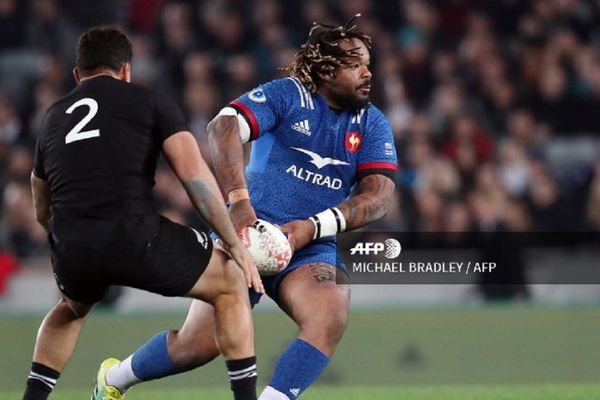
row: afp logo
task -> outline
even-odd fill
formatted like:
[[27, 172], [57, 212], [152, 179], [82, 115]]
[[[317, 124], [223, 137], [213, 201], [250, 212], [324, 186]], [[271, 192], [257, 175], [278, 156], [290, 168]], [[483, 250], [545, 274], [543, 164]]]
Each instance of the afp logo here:
[[402, 246], [398, 240], [392, 238], [388, 238], [382, 242], [358, 242], [350, 251], [350, 255], [377, 255], [381, 252], [384, 252], [384, 257], [390, 259], [397, 258], [400, 254], [402, 250]]

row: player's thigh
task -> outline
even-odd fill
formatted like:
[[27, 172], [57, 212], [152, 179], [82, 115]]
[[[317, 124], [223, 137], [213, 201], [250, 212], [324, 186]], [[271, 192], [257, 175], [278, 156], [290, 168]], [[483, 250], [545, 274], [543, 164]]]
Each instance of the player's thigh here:
[[330, 264], [319, 262], [313, 262], [298, 268], [287, 274], [278, 287], [277, 300], [279, 306], [303, 329], [313, 325], [323, 327], [328, 324], [345, 327], [347, 319], [350, 301], [350, 285], [339, 282], [339, 274], [343, 273], [334, 266]]
[[119, 246], [119, 252], [114, 252], [121, 255], [119, 264], [124, 265], [122, 272], [117, 271], [113, 273], [116, 283], [141, 289], [166, 296], [187, 296], [207, 268], [213, 253], [213, 245], [206, 231], [201, 229], [197, 230], [174, 222], [159, 215], [158, 220], [159, 227], [154, 229], [143, 235], [144, 240], [139, 241], [135, 235], [127, 235]]
[[193, 297], [202, 300], [211, 304], [220, 296], [227, 295], [238, 297], [242, 300], [248, 301], [247, 289], [245, 285], [245, 279], [242, 271], [226, 252], [216, 246], [213, 250], [210, 260], [206, 268], [195, 284], [187, 294], [189, 297]]
[[100, 267], [95, 263], [93, 246], [87, 244], [71, 243], [65, 244], [61, 243], [57, 244], [51, 239], [53, 277], [62, 295], [62, 299], [74, 312], [78, 312], [84, 309], [86, 305], [90, 306], [100, 300], [105, 294], [110, 284], [106, 282], [106, 276]]

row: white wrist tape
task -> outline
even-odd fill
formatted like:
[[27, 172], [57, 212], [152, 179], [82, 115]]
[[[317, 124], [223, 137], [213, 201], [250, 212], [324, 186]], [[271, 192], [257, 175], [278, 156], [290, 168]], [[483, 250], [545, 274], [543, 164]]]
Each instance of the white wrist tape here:
[[251, 131], [250, 133], [250, 128], [246, 120], [242, 115], [237, 112], [237, 110], [232, 107], [227, 106], [220, 110], [217, 116], [233, 116], [237, 117], [238, 123], [239, 133], [243, 144], [249, 142]]
[[315, 240], [323, 237], [332, 236], [340, 232], [346, 231], [346, 221], [341, 211], [336, 207], [332, 207], [317, 214], [309, 218], [313, 223], [315, 227], [315, 231], [312, 239]]

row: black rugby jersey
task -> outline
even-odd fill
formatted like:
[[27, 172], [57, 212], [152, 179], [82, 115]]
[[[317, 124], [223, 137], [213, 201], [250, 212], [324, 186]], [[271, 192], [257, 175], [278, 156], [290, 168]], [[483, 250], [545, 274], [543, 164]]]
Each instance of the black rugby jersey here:
[[142, 214], [154, 210], [152, 195], [156, 165], [164, 140], [173, 134], [187, 129], [181, 110], [167, 97], [157, 92], [107, 76], [99, 76], [82, 82], [69, 93], [52, 105], [47, 112], [37, 140], [34, 171], [34, 175], [49, 182], [51, 190], [51, 204], [53, 216], [67, 218], [91, 218], [110, 219], [118, 216]]

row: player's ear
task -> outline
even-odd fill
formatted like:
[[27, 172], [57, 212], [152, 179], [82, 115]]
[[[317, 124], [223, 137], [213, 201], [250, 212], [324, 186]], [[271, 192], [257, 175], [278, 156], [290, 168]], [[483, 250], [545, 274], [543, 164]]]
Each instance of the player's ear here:
[[74, 78], [76, 83], [79, 84], [81, 77], [78, 69], [76, 67], [72, 69], [73, 76]]
[[131, 63], [126, 63], [122, 64], [120, 69], [119, 72], [119, 79], [127, 82], [131, 82]]

